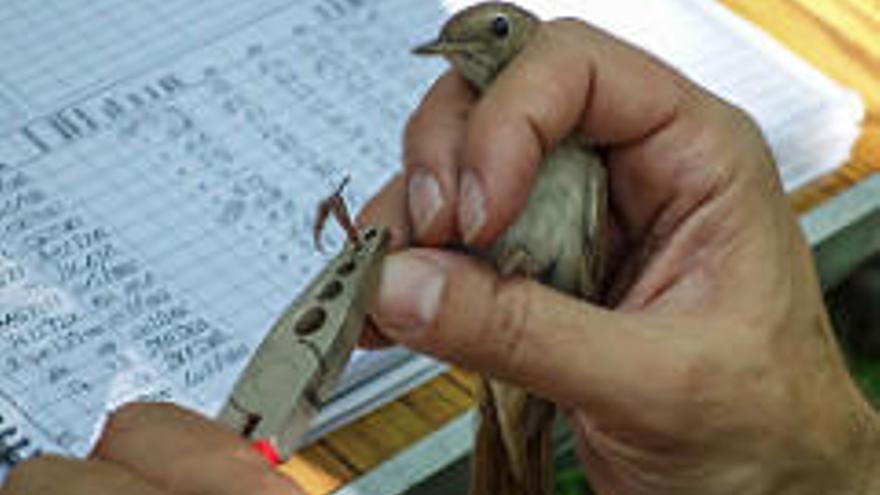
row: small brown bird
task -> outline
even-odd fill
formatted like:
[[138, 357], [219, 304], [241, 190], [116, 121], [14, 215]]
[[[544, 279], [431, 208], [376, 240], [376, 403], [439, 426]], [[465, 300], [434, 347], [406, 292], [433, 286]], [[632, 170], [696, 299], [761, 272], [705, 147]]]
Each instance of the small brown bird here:
[[[605, 171], [598, 156], [579, 137], [572, 135], [545, 157], [524, 210], [511, 226], [485, 251], [478, 253], [493, 261], [502, 274], [517, 274], [529, 276], [575, 296], [594, 300], [597, 296], [603, 274], [606, 245], [607, 188]], [[553, 493], [553, 469], [551, 439], [555, 410], [554, 404], [513, 385], [484, 377], [481, 388], [480, 419], [474, 447], [471, 486], [471, 495], [540, 495]], [[512, 4], [500, 2], [487, 2], [462, 10], [446, 23], [437, 39], [415, 49], [416, 54], [444, 56], [479, 92], [485, 90], [510, 61], [524, 48], [539, 25], [539, 20], [532, 14]]]

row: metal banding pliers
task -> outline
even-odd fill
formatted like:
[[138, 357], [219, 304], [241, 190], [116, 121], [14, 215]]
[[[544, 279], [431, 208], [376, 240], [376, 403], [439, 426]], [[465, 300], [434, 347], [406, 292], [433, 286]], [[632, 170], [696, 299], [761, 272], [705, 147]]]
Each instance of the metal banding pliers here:
[[367, 308], [375, 291], [380, 269], [390, 238], [388, 229], [384, 227], [370, 227], [360, 231], [348, 241], [341, 253], [331, 260], [277, 320], [238, 379], [232, 393], [217, 419], [254, 442], [274, 461], [290, 456], [313, 416], [328, 398], [343, 371], [356, 344], [365, 321]]

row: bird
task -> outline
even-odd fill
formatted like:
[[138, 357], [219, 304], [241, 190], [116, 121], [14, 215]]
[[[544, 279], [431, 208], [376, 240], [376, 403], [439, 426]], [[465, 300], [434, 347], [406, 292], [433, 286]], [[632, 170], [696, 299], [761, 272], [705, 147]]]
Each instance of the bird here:
[[[492, 263], [503, 276], [526, 276], [578, 298], [596, 302], [600, 296], [607, 256], [608, 178], [599, 153], [588, 145], [585, 138], [573, 132], [544, 156], [524, 209], [494, 242], [474, 253]], [[553, 493], [552, 431], [557, 409], [553, 403], [515, 385], [488, 377], [481, 377], [478, 396], [479, 417], [473, 448], [470, 495], [544, 495]], [[438, 37], [413, 49], [414, 54], [441, 56], [470, 83], [478, 94], [483, 93], [527, 45], [542, 22], [532, 13], [511, 3], [490, 1], [468, 7], [453, 15], [443, 26]]]

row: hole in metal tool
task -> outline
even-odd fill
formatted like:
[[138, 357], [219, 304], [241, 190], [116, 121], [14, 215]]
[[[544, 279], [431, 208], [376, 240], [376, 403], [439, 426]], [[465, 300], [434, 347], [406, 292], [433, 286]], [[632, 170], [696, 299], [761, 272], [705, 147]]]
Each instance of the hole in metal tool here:
[[318, 295], [318, 299], [323, 301], [327, 301], [332, 299], [338, 296], [343, 290], [343, 284], [338, 280], [333, 280], [322, 288], [321, 292]]
[[243, 426], [241, 434], [246, 438], [250, 438], [254, 431], [255, 431], [261, 420], [261, 415], [250, 413], [252, 414], [248, 414], [245, 425]]
[[353, 260], [349, 260], [341, 265], [337, 270], [337, 274], [344, 276], [349, 274], [353, 272], [356, 268], [356, 264]]
[[327, 316], [326, 311], [320, 307], [313, 307], [305, 312], [298, 320], [295, 325], [295, 332], [300, 336], [307, 336], [319, 330], [326, 320]]
[[371, 228], [364, 233], [364, 238], [367, 242], [368, 241], [372, 240], [376, 236], [378, 232], [375, 228]]

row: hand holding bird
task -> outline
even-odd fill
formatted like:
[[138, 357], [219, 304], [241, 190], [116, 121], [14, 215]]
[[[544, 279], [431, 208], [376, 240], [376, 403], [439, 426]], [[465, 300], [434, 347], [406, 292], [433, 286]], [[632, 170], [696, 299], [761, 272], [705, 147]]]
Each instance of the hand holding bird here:
[[[524, 48], [481, 93], [454, 68], [435, 83], [411, 118], [404, 140], [405, 173], [393, 180], [362, 212], [362, 221], [392, 226], [398, 252], [387, 257], [372, 317], [383, 334], [398, 343], [496, 379], [515, 384], [563, 406], [591, 484], [599, 495], [678, 495], [871, 493], [879, 489], [880, 419], [854, 387], [835, 345], [810, 256], [761, 133], [747, 116], [642, 51], [576, 20], [540, 23]], [[462, 242], [487, 251], [526, 211], [548, 155], [573, 136], [600, 147], [609, 185], [607, 301], [615, 310], [604, 309], [528, 277], [500, 276], [495, 264], [447, 249]]]

